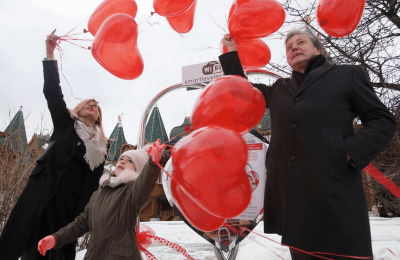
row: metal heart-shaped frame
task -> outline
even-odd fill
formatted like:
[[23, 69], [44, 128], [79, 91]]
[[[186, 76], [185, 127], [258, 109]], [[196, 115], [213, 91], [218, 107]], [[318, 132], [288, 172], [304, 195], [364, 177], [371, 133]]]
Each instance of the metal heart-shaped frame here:
[[[191, 224], [184, 216], [176, 204], [171, 192], [171, 180], [165, 172], [163, 172], [162, 179], [162, 183], [164, 191], [168, 201], [177, 214], [189, 227], [206, 240], [216, 247], [223, 251], [228, 252], [241, 242], [241, 241], [251, 232], [247, 230], [252, 230], [256, 227], [263, 217], [264, 210], [261, 210], [254, 220], [248, 221], [248, 225], [241, 224], [240, 226], [247, 228], [242, 234], [235, 234], [236, 239], [232, 240], [230, 236], [230, 232], [228, 230], [228, 241], [220, 239], [220, 231], [227, 228], [223, 226], [216, 230], [209, 232], [205, 232], [198, 229]], [[173, 174], [172, 159], [171, 157], [165, 166], [165, 170], [171, 175]], [[264, 143], [268, 144], [269, 142], [262, 136], [253, 130], [249, 132]], [[239, 221], [236, 219], [227, 219], [225, 223], [231, 224]], [[214, 233], [218, 233], [219, 235], [213, 238], [209, 235]]]

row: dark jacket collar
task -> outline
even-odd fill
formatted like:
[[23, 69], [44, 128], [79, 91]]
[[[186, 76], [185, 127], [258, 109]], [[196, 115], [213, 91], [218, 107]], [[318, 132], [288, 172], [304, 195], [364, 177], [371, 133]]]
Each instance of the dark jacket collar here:
[[[300, 87], [299, 86], [298, 80], [293, 76], [293, 72], [292, 71], [292, 76], [290, 80], [288, 81], [287, 82], [295, 92], [300, 93], [306, 89], [310, 86], [319, 78], [333, 68], [335, 65], [326, 62], [324, 57], [321, 55], [317, 55], [317, 56], [310, 60], [310, 62], [305, 70], [308, 74], [305, 78]], [[314, 59], [314, 62], [311, 61]], [[323, 59], [319, 58], [323, 57]]]
[[298, 84], [300, 87], [310, 72], [315, 69], [322, 65], [326, 60], [324, 56], [322, 55], [317, 55], [311, 59], [310, 60], [307, 65], [303, 73], [296, 71], [293, 70], [292, 73], [292, 77], [295, 78]]
[[298, 93], [299, 94], [309, 87], [318, 79], [326, 73], [335, 67], [335, 66], [336, 65], [325, 62], [322, 65], [315, 69], [310, 72], [307, 77], [304, 81], [299, 90]]

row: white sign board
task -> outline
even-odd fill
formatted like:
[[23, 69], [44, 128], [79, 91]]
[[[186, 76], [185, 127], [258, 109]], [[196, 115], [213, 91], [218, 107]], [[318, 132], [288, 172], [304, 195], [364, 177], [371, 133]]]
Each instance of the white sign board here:
[[224, 75], [221, 64], [217, 61], [211, 61], [209, 62], [208, 62], [182, 67], [182, 85], [189, 85], [195, 83], [207, 83], [212, 81]]
[[240, 215], [233, 219], [249, 220], [253, 220], [257, 217], [261, 210], [264, 206], [264, 194], [266, 177], [265, 158], [266, 153], [268, 146], [259, 139], [253, 135], [247, 132], [243, 137], [247, 145], [248, 153], [248, 160], [247, 165], [245, 169], [251, 183], [252, 187], [252, 198], [250, 203], [247, 209]]

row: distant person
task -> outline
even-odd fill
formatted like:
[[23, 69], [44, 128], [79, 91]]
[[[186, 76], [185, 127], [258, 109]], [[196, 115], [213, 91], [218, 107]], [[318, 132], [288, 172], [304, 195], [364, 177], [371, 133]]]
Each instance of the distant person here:
[[389, 218], [393, 216], [393, 214], [390, 210], [385, 203], [378, 203], [378, 208], [380, 217]]
[[91, 232], [91, 237], [86, 254], [84, 258], [88, 260], [107, 259], [127, 259], [138, 260], [142, 259], [136, 237], [136, 221], [142, 208], [149, 198], [153, 190], [159, 175], [160, 170], [154, 162], [160, 162], [163, 148], [160, 144], [160, 139], [147, 151], [142, 149], [127, 151], [121, 155], [116, 166], [115, 172], [111, 175], [105, 173], [100, 180], [100, 187], [93, 195], [83, 212], [71, 223], [53, 234], [42, 239], [38, 245], [38, 249], [42, 254], [46, 254], [46, 250], [50, 253], [55, 249], [61, 248], [89, 231]]
[[[263, 95], [270, 112], [271, 122], [271, 136], [269, 148], [266, 156], [267, 178], [264, 203], [264, 233], [276, 233], [282, 236], [282, 244], [311, 252], [325, 252], [324, 257], [335, 258], [332, 254], [366, 257], [373, 257], [372, 251], [370, 227], [361, 170], [384, 149], [394, 135], [397, 125], [395, 118], [377, 96], [362, 67], [350, 65], [337, 65], [328, 63], [322, 53], [322, 43], [310, 30], [293, 30], [287, 34], [285, 41], [286, 58], [289, 65], [293, 70], [291, 77], [278, 79], [272, 86], [261, 84], [253, 84]], [[235, 40], [228, 34], [221, 40], [229, 51], [219, 57], [225, 75], [238, 75], [246, 78], [239, 57]], [[292, 259], [316, 259], [316, 257], [291, 249]], [[363, 127], [354, 134], [352, 121], [356, 116], [360, 117]]]
[[68, 109], [64, 100], [60, 85], [57, 63], [54, 59], [54, 51], [58, 37], [53, 33], [45, 40], [47, 56], [43, 62], [44, 80], [44, 93], [52, 119], [54, 130], [46, 150], [41, 157], [37, 160], [37, 164], [30, 176], [27, 184], [11, 213], [0, 237], [0, 260], [17, 260], [21, 255], [21, 260], [57, 259], [64, 260], [75, 260], [75, 249], [76, 241], [71, 241], [61, 249], [54, 250], [45, 257], [41, 256], [36, 248], [40, 239], [55, 232], [75, 219], [84, 209], [94, 191], [99, 187], [99, 177], [103, 174], [105, 160], [107, 155], [107, 140], [104, 134], [102, 123], [102, 113], [97, 101], [93, 99], [82, 100], [73, 110]]
[[379, 217], [379, 211], [377, 207], [378, 206], [373, 205], [372, 208], [372, 213], [374, 217]]

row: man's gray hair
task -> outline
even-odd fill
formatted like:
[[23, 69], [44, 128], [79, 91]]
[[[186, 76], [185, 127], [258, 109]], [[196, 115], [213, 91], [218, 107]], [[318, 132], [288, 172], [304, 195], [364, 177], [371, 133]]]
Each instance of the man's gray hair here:
[[289, 39], [296, 35], [300, 34], [304, 34], [308, 35], [310, 39], [314, 46], [315, 47], [322, 53], [323, 49], [323, 45], [318, 37], [312, 33], [309, 29], [294, 29], [287, 34], [285, 42], [285, 49]]

